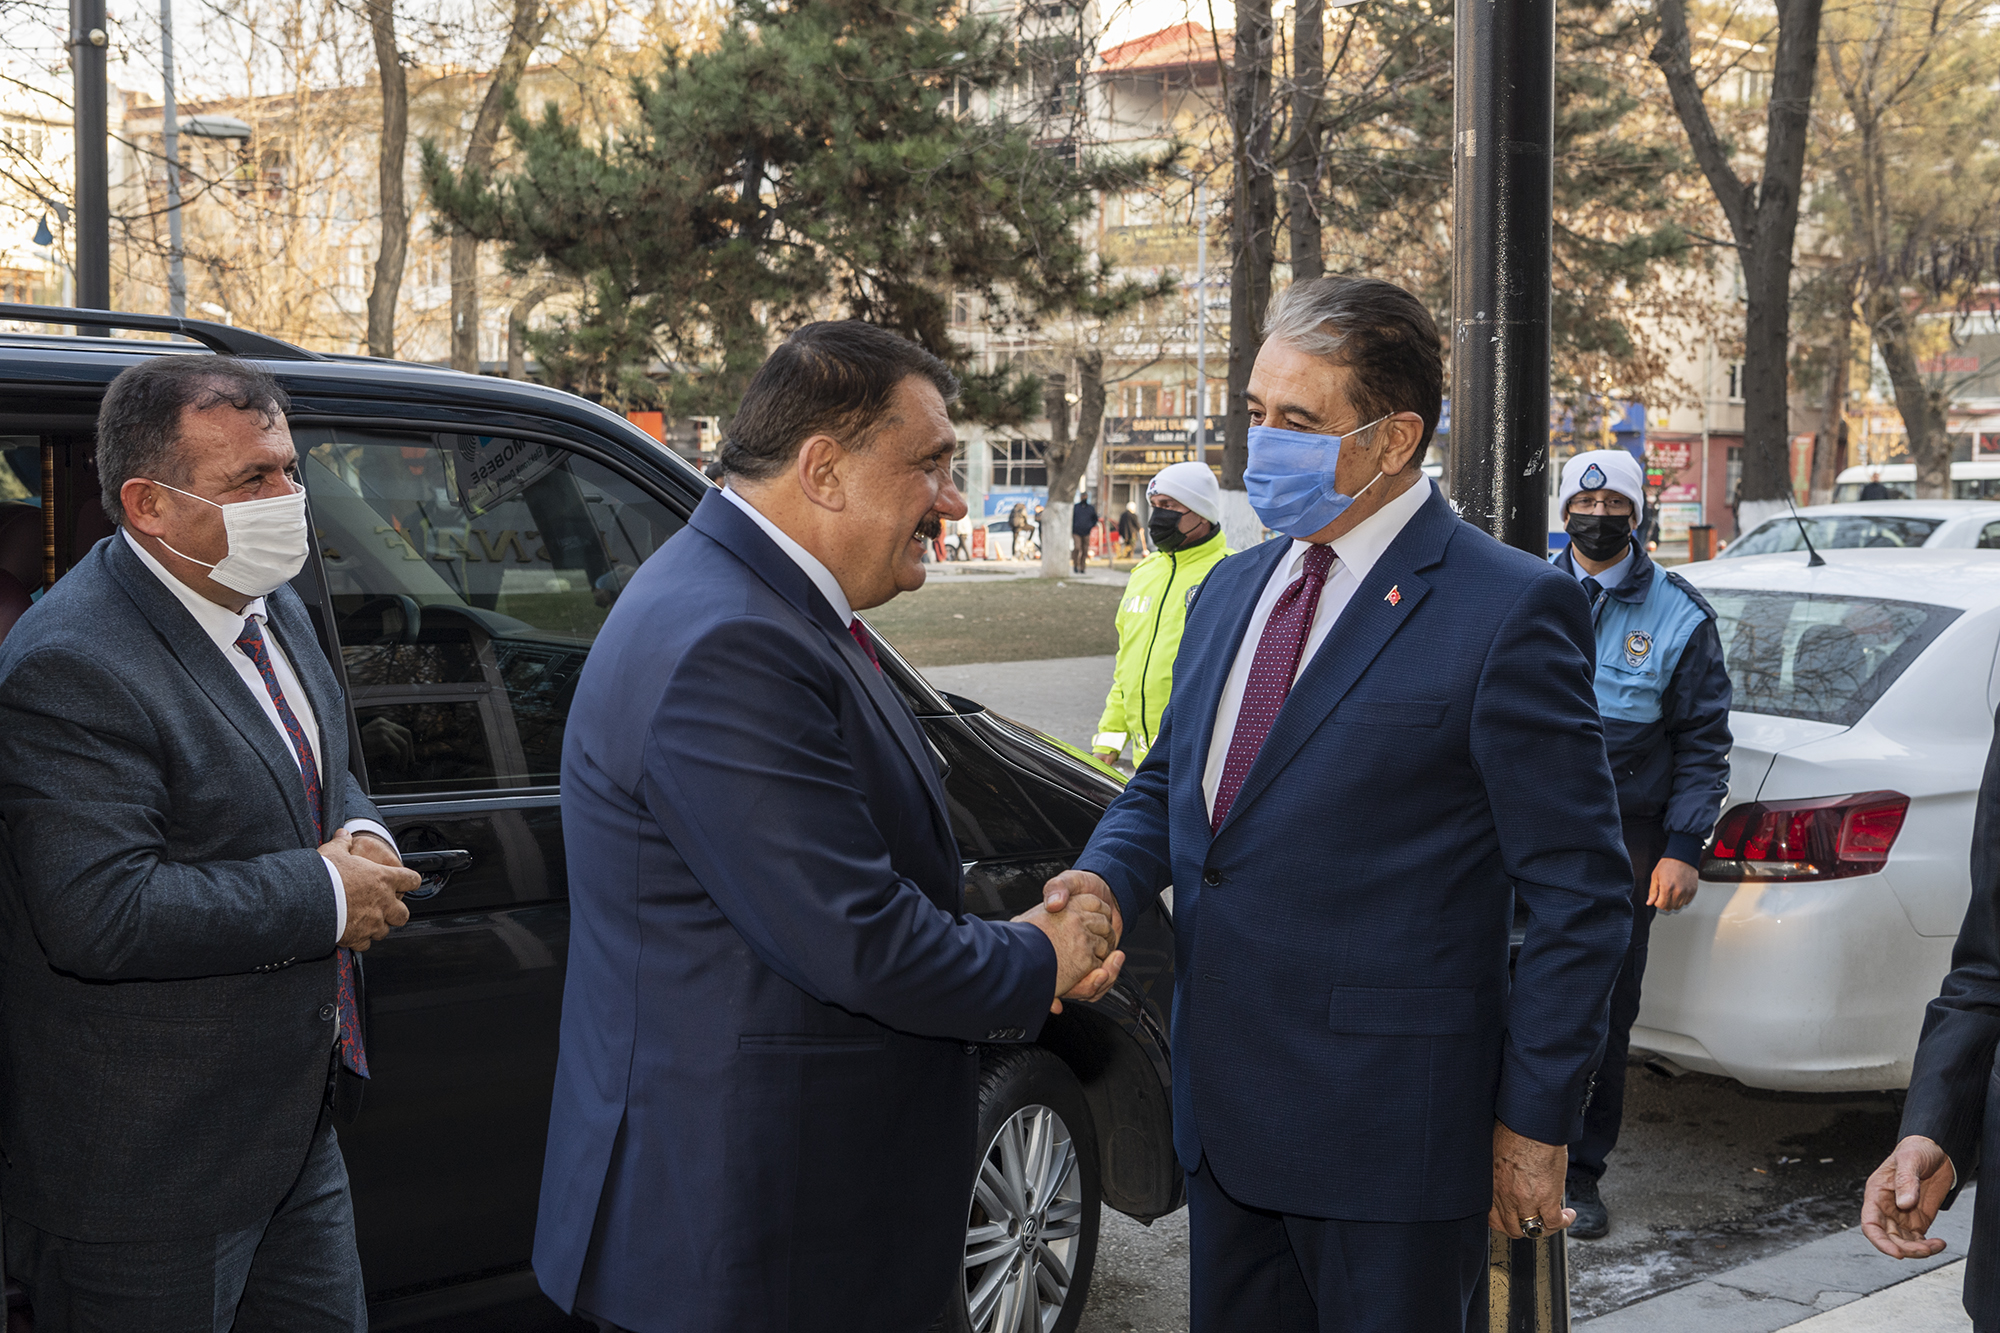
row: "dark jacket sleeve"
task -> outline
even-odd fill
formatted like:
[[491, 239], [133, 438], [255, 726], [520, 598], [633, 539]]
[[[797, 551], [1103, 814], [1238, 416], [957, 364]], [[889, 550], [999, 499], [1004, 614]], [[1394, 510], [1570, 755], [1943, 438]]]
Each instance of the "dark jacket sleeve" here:
[[1552, 571], [1533, 580], [1503, 621], [1483, 663], [1471, 718], [1472, 757], [1488, 795], [1504, 867], [1529, 918], [1510, 997], [1496, 1114], [1514, 1132], [1546, 1144], [1569, 1143], [1579, 1128], [1586, 1086], [1607, 1030], [1609, 996], [1629, 945], [1631, 875], [1593, 687], [1594, 640], [1587, 606], [1573, 580]]
[[51, 647], [18, 661], [0, 686], [0, 811], [19, 895], [51, 965], [89, 980], [174, 979], [247, 972], [282, 958], [325, 956], [335, 943], [336, 908], [325, 863], [314, 848], [283, 850], [244, 860], [180, 863], [167, 856], [171, 804], [160, 737], [147, 711], [117, 675], [83, 653]]
[[1663, 699], [1663, 720], [1672, 758], [1672, 785], [1663, 817], [1668, 836], [1664, 856], [1697, 865], [1702, 845], [1718, 817], [1728, 789], [1731, 738], [1728, 721], [1732, 695], [1715, 621], [1708, 617], [1696, 628], [1684, 646]]
[[1076, 859], [1075, 868], [1100, 875], [1112, 889], [1126, 928], [1157, 901], [1160, 891], [1172, 882], [1172, 866], [1168, 802], [1174, 704], [1172, 695], [1145, 761], [1098, 823], [1084, 852]]
[[1927, 1009], [1902, 1119], [1901, 1134], [1930, 1137], [1949, 1153], [1961, 1183], [1969, 1180], [1977, 1169], [1988, 1091], [2000, 1042], [2000, 729], [1996, 729], [1978, 798], [1970, 857], [1972, 891], [1967, 913], [1954, 949], [1953, 968]]
[[1054, 950], [1038, 928], [947, 914], [896, 868], [844, 741], [823, 661], [761, 619], [745, 617], [714, 626], [684, 654], [650, 723], [642, 780], [645, 803], [704, 889], [762, 962], [811, 995], [910, 1034], [980, 1042], [996, 1028], [1020, 1027], [1031, 1040], [1048, 1014], [1057, 972]]

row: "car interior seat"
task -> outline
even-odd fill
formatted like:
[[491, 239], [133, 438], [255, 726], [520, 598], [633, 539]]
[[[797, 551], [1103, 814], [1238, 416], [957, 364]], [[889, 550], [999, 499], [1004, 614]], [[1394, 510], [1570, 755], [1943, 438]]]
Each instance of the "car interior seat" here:
[[41, 586], [43, 575], [42, 509], [36, 504], [13, 502], [0, 505], [0, 641], [4, 639], [18, 619], [32, 604], [32, 591]]
[[1860, 692], [1869, 673], [1860, 636], [1844, 624], [1813, 625], [1802, 634], [1795, 649], [1792, 676], [1794, 692], [1810, 695], [1819, 711], [1837, 711]]

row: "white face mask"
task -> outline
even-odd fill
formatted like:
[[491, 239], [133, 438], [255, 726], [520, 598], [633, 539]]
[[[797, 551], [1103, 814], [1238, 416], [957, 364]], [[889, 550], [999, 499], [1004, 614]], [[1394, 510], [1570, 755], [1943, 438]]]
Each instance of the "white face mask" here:
[[287, 495], [224, 505], [155, 480], [155, 484], [222, 510], [228, 550], [222, 561], [212, 565], [184, 554], [162, 541], [172, 553], [210, 570], [215, 582], [251, 598], [266, 596], [296, 576], [304, 564], [309, 551], [305, 493], [302, 487]]

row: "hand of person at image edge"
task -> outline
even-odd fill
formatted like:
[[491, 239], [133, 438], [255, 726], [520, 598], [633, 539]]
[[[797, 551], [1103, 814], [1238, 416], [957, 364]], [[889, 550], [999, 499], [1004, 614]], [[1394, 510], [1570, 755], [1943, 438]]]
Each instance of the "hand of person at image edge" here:
[[338, 870], [347, 901], [346, 929], [338, 944], [361, 952], [409, 919], [410, 913], [401, 896], [419, 887], [422, 878], [415, 872], [404, 868], [396, 851], [380, 839], [368, 833], [355, 834], [343, 828], [317, 850]]
[[[1059, 974], [1058, 997], [1051, 1007], [1052, 1012], [1061, 1013], [1061, 1000], [1094, 1001], [1110, 990], [1124, 963], [1124, 954], [1116, 948], [1122, 936], [1122, 918], [1114, 896], [1106, 882], [1093, 873], [1071, 870], [1053, 878], [1045, 885], [1042, 907], [1036, 911], [1055, 918], [1068, 911], [1085, 910], [1100, 916], [1107, 912], [1105, 942], [1110, 954], [1095, 968], [1066, 988]], [[1022, 919], [1033, 918], [1037, 913], [1031, 913]]]
[[1521, 1222], [1537, 1216], [1551, 1236], [1575, 1222], [1575, 1211], [1563, 1205], [1568, 1156], [1567, 1145], [1549, 1145], [1521, 1136], [1496, 1119], [1493, 1136], [1493, 1199], [1488, 1218], [1489, 1227], [1517, 1240], [1526, 1237]]
[[1918, 1134], [1905, 1137], [1865, 1183], [1861, 1230], [1876, 1249], [1893, 1258], [1927, 1258], [1944, 1250], [1945, 1240], [1925, 1237], [1957, 1175], [1950, 1157], [1938, 1143]]
[[1693, 865], [1676, 859], [1663, 857], [1656, 865], [1651, 878], [1647, 902], [1650, 906], [1669, 913], [1679, 911], [1692, 902], [1699, 884], [1698, 872]]

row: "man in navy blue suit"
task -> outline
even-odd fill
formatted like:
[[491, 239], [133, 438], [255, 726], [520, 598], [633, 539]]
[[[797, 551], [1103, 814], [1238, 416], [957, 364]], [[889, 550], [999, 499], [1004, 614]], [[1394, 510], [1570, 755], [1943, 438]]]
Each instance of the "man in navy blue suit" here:
[[[1175, 691], [1153, 749], [1071, 872], [1050, 883], [1045, 903], [1074, 894], [1115, 895], [1121, 922], [1148, 908], [1171, 883], [1178, 955], [1172, 1022], [1175, 1146], [1189, 1177], [1195, 1333], [1459, 1333], [1486, 1253], [1488, 1225], [1516, 1237], [1554, 1232], [1574, 1219], [1563, 1204], [1566, 1146], [1576, 1134], [1630, 928], [1629, 872], [1593, 688], [1590, 612], [1573, 579], [1461, 522], [1419, 467], [1442, 406], [1439, 333], [1418, 300], [1382, 281], [1327, 278], [1295, 284], [1272, 312], [1250, 382], [1249, 498], [1266, 525], [1290, 536], [1223, 561], [1200, 589], [1175, 665]], [[1517, 898], [1530, 920], [1510, 986], [1508, 928]]]
[[736, 1333], [793, 1330], [916, 1333], [941, 1313], [959, 1276], [975, 1152], [977, 1043], [1031, 1042], [1059, 996], [1094, 998], [1116, 977], [1107, 900], [1081, 900], [1002, 924], [963, 917], [961, 865], [932, 753], [855, 613], [923, 584], [922, 551], [941, 523], [967, 512], [950, 476], [956, 440], [945, 407], [957, 384], [938, 359], [891, 332], [852, 322], [811, 324], [790, 336], [751, 381], [723, 452], [729, 478], [621, 591], [584, 669], [566, 733], [561, 786], [573, 931], [533, 1265], [545, 1292], [608, 1330]]

